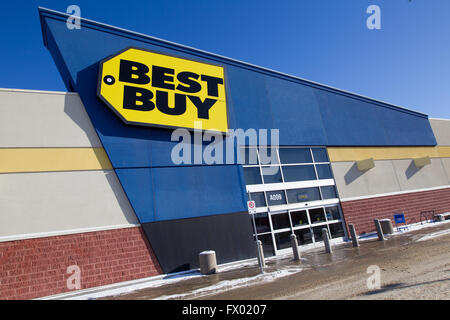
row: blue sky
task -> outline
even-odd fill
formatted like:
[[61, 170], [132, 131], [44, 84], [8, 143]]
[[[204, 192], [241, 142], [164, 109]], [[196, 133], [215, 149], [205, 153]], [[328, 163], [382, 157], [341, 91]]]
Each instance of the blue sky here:
[[[0, 12], [0, 34], [3, 42], [0, 57], [0, 88], [14, 88], [65, 91], [65, 87], [48, 52], [43, 44], [37, 8], [41, 6], [64, 12], [73, 3], [80, 7], [82, 17], [143, 33], [265, 67], [419, 111], [436, 118], [450, 118], [450, 0], [342, 0], [338, 1], [328, 0], [267, 1], [263, 0], [169, 0], [135, 1], [73, 0], [69, 1], [53, 0], [3, 0]], [[367, 7], [374, 4], [381, 8], [381, 30], [370, 30], [366, 27]]]

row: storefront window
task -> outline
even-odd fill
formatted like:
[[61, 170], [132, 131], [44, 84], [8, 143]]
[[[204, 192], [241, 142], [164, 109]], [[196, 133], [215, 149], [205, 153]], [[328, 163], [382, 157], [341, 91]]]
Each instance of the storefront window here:
[[273, 229], [279, 229], [290, 228], [290, 224], [289, 219], [287, 211], [286, 213], [275, 214], [271, 214]]
[[280, 148], [279, 150], [280, 160], [282, 164], [304, 163], [312, 163], [312, 161], [311, 152], [309, 148]]
[[283, 173], [285, 181], [286, 182], [303, 181], [312, 180], [316, 180], [316, 176], [313, 165], [301, 165], [297, 166], [283, 166]]
[[306, 210], [301, 210], [303, 211], [295, 211], [290, 213], [291, 215], [291, 219], [293, 227], [301, 226], [304, 225], [308, 225], [309, 223], [307, 216]]
[[318, 164], [320, 165], [316, 165], [316, 168], [319, 179], [330, 179], [334, 178], [332, 176], [331, 169], [329, 164]]
[[313, 230], [315, 242], [318, 242], [323, 241], [322, 233], [322, 229], [327, 228], [326, 225], [321, 226], [313, 227]]
[[311, 221], [312, 224], [317, 223], [324, 222], [326, 221], [323, 208], [315, 208], [317, 209], [313, 209], [309, 210], [310, 217]]
[[[262, 241], [263, 251], [265, 257], [274, 256], [275, 254], [272, 237], [272, 234], [266, 234], [262, 235], [258, 235], [258, 240]], [[253, 238], [256, 240], [256, 237]]]
[[313, 158], [314, 158], [314, 162], [329, 162], [326, 149], [324, 148], [312, 148]]
[[290, 247], [290, 238], [291, 232], [284, 232], [280, 233], [274, 233], [277, 250], [285, 249]]
[[279, 164], [279, 162], [277, 154], [277, 149], [268, 147], [269, 148], [259, 148], [259, 156], [260, 162], [262, 165]]
[[336, 238], [345, 236], [344, 235], [344, 231], [342, 225], [343, 224], [339, 222], [339, 223], [330, 224], [329, 226], [331, 235], [331, 238]]
[[326, 207], [325, 209], [327, 217], [327, 218], [329, 221], [333, 220], [337, 220], [341, 219], [339, 209], [337, 206], [332, 206], [334, 207]]
[[295, 203], [313, 201], [321, 200], [320, 195], [319, 188], [315, 187], [313, 188], [304, 188], [287, 190], [288, 202], [291, 203]]
[[338, 196], [326, 147], [294, 147], [268, 148], [264, 147], [254, 148], [247, 148], [240, 151], [247, 161], [253, 158], [253, 165], [244, 165], [244, 176], [249, 194], [249, 200], [254, 200], [257, 208], [269, 207], [270, 211], [254, 214], [254, 227], [263, 244], [265, 254], [272, 255], [278, 250], [290, 248], [290, 235], [294, 232], [297, 237], [299, 245], [306, 245], [322, 241], [322, 229], [326, 228], [332, 238], [343, 237], [345, 231], [342, 226]]
[[258, 213], [254, 214], [254, 219], [256, 227], [256, 232], [259, 233], [269, 232], [271, 231], [270, 228], [269, 218], [267, 212], [263, 212], [265, 213]]
[[294, 233], [296, 235], [297, 239], [299, 245], [304, 245], [309, 244], [313, 242], [312, 237], [312, 233], [310, 228], [305, 228], [303, 229], [295, 230]]
[[332, 199], [337, 198], [337, 195], [336, 190], [334, 186], [323, 186], [325, 187], [320, 187], [321, 189], [323, 199]]
[[265, 166], [261, 167], [262, 172], [264, 181], [264, 183], [279, 183], [283, 182], [282, 179], [280, 168], [279, 166]]

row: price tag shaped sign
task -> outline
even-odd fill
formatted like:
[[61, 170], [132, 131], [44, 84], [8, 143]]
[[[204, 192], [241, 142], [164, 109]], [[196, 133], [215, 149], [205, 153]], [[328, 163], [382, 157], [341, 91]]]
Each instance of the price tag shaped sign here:
[[256, 206], [255, 201], [248, 201], [247, 204], [249, 213], [252, 214], [256, 213]]

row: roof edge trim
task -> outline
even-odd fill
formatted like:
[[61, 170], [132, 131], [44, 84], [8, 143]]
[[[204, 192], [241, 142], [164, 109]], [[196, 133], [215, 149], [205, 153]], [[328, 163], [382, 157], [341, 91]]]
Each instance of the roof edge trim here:
[[[228, 63], [262, 73], [297, 82], [320, 89], [347, 96], [351, 98], [358, 99], [368, 102], [374, 103], [379, 106], [410, 114], [428, 119], [428, 115], [420, 112], [387, 102], [368, 97], [363, 95], [341, 89], [295, 76], [271, 69], [234, 59], [206, 51], [166, 40], [114, 26], [106, 24], [85, 18], [80, 17], [81, 22], [89, 25], [94, 29], [107, 29], [112, 33], [122, 36], [126, 35], [144, 39], [170, 46], [174, 49], [180, 49], [186, 51], [191, 54], [197, 55], [214, 60], [221, 60]], [[65, 21], [70, 15], [65, 13], [39, 6], [38, 9], [40, 17], [42, 33], [44, 38], [44, 43], [47, 47], [47, 36], [45, 30], [45, 24], [44, 20], [46, 17], [51, 18], [64, 18]]]

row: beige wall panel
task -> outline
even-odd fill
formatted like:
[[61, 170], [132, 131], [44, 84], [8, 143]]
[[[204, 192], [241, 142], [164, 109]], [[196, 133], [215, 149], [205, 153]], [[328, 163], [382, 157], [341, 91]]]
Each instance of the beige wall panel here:
[[111, 169], [102, 171], [53, 172], [41, 173], [22, 173], [0, 174], [0, 238], [10, 236], [52, 232], [63, 234], [66, 230], [93, 228], [105, 228], [122, 225], [124, 226], [138, 224], [137, 219], [115, 174]]
[[388, 160], [386, 161], [375, 161], [375, 167], [365, 172], [360, 172], [357, 168], [356, 162], [338, 162], [332, 163], [332, 168], [340, 198], [344, 198], [373, 195], [383, 193], [396, 192], [400, 191], [400, 187], [396, 178], [392, 161]]
[[441, 158], [442, 164], [447, 175], [447, 177], [450, 183], [450, 158]]
[[74, 93], [58, 93], [34, 91], [27, 91], [0, 89], [0, 148], [15, 147], [102, 147], [97, 135], [78, 95]]
[[429, 119], [430, 124], [437, 141], [437, 144], [440, 145], [446, 146], [450, 146], [450, 120], [438, 119]]
[[441, 159], [431, 159], [431, 164], [418, 169], [415, 166], [413, 160], [397, 160], [393, 161], [397, 178], [400, 184], [402, 191], [420, 189], [449, 185], [450, 184], [446, 173], [443, 167]]

